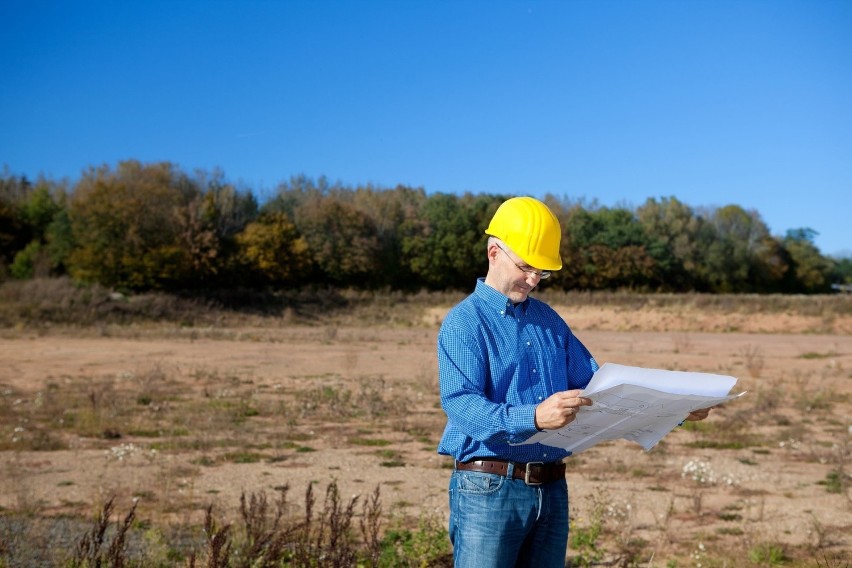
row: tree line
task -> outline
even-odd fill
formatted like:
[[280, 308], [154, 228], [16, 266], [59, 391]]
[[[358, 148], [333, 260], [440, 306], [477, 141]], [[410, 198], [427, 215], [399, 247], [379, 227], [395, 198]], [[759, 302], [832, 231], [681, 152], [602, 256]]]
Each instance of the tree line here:
[[[499, 205], [512, 195], [428, 193], [420, 187], [349, 186], [298, 176], [281, 183], [262, 202], [252, 190], [230, 183], [221, 171], [186, 173], [170, 162], [147, 163], [131, 160], [113, 166], [89, 167], [75, 183], [13, 175], [6, 166], [0, 178], [0, 280], [68, 275], [77, 281], [127, 291], [331, 286], [360, 289], [425, 290], [469, 290], [486, 269], [484, 228]], [[550, 194], [543, 199], [561, 221], [563, 269], [542, 285], [559, 289], [731, 293], [821, 293], [830, 291], [833, 283], [852, 283], [852, 260], [824, 257], [814, 243], [815, 232], [807, 227], [788, 230], [784, 236], [772, 235], [757, 211], [731, 205], [715, 208], [693, 208], [674, 197], [650, 198], [636, 208], [601, 206]]]

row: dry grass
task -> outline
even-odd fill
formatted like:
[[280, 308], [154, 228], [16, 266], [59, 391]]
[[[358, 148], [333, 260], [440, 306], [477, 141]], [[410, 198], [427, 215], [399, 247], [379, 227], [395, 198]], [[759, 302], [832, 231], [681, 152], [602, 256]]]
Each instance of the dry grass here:
[[[336, 290], [322, 289], [272, 292], [255, 290], [195, 291], [182, 296], [154, 293], [127, 296], [110, 291], [97, 285], [81, 287], [66, 278], [6, 281], [0, 285], [0, 328], [30, 327], [39, 330], [56, 325], [91, 326], [107, 332], [109, 326], [157, 322], [170, 322], [184, 327], [233, 329], [254, 326], [266, 327], [272, 319], [276, 327], [282, 324], [324, 325], [330, 340], [341, 326], [419, 326], [436, 306], [444, 309], [458, 302], [467, 292], [426, 292], [407, 294], [401, 292]], [[831, 327], [837, 318], [852, 318], [852, 294], [799, 296], [787, 295], [639, 294], [622, 292], [575, 292], [552, 291], [546, 288], [539, 293], [540, 297], [552, 305], [611, 309], [621, 313], [647, 311], [662, 313], [700, 312], [706, 314], [738, 315], [745, 316], [769, 314], [818, 318], [823, 328]]]
[[[141, 301], [115, 298], [96, 290], [87, 304], [64, 282], [41, 282], [26, 290], [0, 287], [0, 333], [13, 349], [24, 352], [37, 346], [116, 349], [113, 357], [61, 356], [52, 367], [36, 355], [15, 357], [14, 374], [0, 375], [0, 453], [5, 496], [0, 507], [0, 565], [65, 565], [72, 560], [105, 566], [119, 548], [130, 565], [144, 557], [150, 566], [235, 566], [265, 558], [295, 565], [328, 546], [333, 533], [336, 565], [414, 565], [415, 559], [439, 562], [447, 542], [424, 481], [410, 489], [407, 484], [414, 471], [444, 480], [446, 463], [435, 460], [435, 447], [445, 422], [437, 398], [432, 310], [452, 305], [461, 295], [338, 294], [332, 299], [313, 299], [296, 308], [282, 301], [269, 308], [238, 311], [180, 299], [160, 300], [163, 310], [118, 309], [110, 303]], [[850, 318], [848, 298], [727, 298], [562, 294], [550, 298], [563, 308], [598, 315], [597, 325], [574, 328], [602, 361], [733, 374], [749, 394], [702, 423], [687, 423], [648, 454], [622, 443], [607, 443], [568, 460], [572, 499], [572, 565], [673, 566], [773, 565], [844, 566], [849, 563], [850, 475], [849, 420], [852, 403], [852, 343], [844, 334], [816, 335], [829, 320], [835, 326]], [[670, 313], [698, 307], [713, 318], [807, 315], [816, 326], [787, 343], [783, 334], [708, 333], [676, 327], [621, 331], [603, 318], [643, 311]], [[369, 464], [380, 478], [385, 507], [376, 492], [353, 501], [352, 484], [375, 482], [359, 472]], [[351, 458], [357, 467], [314, 473], [311, 455]], [[299, 475], [307, 481], [305, 499], [291, 505], [281, 480]], [[313, 487], [327, 490], [322, 512], [314, 506]], [[47, 555], [49, 542], [63, 542], [64, 557]], [[78, 465], [60, 465], [60, 454]], [[131, 513], [116, 513], [115, 502]]]

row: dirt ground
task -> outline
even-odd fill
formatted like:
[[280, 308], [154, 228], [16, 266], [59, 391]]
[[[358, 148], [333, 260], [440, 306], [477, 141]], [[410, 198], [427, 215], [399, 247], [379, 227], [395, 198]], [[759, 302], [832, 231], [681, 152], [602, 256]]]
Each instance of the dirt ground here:
[[[441, 307], [416, 328], [271, 326], [247, 329], [168, 329], [145, 326], [41, 333], [7, 329], [0, 340], [0, 389], [5, 417], [0, 424], [0, 511], [34, 511], [40, 515], [89, 514], [110, 495], [117, 495], [119, 512], [139, 497], [140, 515], [173, 522], [198, 523], [210, 503], [227, 519], [234, 519], [241, 492], [271, 492], [287, 483], [296, 502], [310, 483], [321, 489], [336, 481], [344, 497], [369, 495], [378, 484], [385, 513], [398, 519], [447, 518], [446, 487], [451, 463], [434, 451], [444, 423], [437, 397], [435, 342]], [[567, 459], [573, 528], [588, 526], [599, 512], [606, 528], [606, 557], [615, 558], [638, 546], [645, 566], [665, 566], [670, 559], [687, 559], [695, 565], [721, 555], [766, 544], [848, 560], [852, 545], [852, 503], [849, 485], [852, 394], [852, 321], [833, 318], [829, 334], [824, 319], [761, 315], [704, 318], [694, 314], [628, 314], [614, 310], [558, 308], [599, 361], [646, 367], [709, 372], [735, 376], [746, 396], [714, 412], [702, 428], [677, 428], [649, 453], [626, 441], [608, 442]], [[50, 447], [39, 448], [30, 437], [51, 419], [38, 413], [49, 407], [57, 432]], [[86, 435], [80, 419], [86, 405], [103, 420], [104, 436]], [[236, 405], [250, 409], [238, 419], [220, 420], [214, 410]], [[62, 403], [78, 409], [73, 427], [63, 423]], [[165, 432], [145, 432], [145, 424], [153, 424]], [[208, 401], [206, 406], [190, 406], [195, 399]]]

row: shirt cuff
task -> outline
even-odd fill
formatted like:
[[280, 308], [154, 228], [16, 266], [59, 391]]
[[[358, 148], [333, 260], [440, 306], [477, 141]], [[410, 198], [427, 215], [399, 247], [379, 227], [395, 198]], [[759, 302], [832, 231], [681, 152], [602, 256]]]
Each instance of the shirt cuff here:
[[536, 405], [523, 405], [515, 408], [516, 420], [516, 430], [510, 443], [519, 443], [525, 441], [533, 435], [541, 431], [536, 428], [535, 423], [535, 413]]

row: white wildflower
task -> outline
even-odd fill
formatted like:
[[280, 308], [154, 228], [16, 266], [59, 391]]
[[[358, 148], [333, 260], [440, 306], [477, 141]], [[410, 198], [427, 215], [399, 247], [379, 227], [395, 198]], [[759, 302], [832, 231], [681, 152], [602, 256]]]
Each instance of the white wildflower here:
[[702, 461], [691, 460], [682, 468], [682, 477], [690, 477], [695, 481], [703, 485], [714, 485], [717, 481], [716, 475], [709, 463]]
[[127, 444], [121, 444], [111, 448], [105, 452], [107, 459], [114, 459], [118, 461], [122, 461], [126, 458], [128, 458], [141, 449], [132, 443]]

